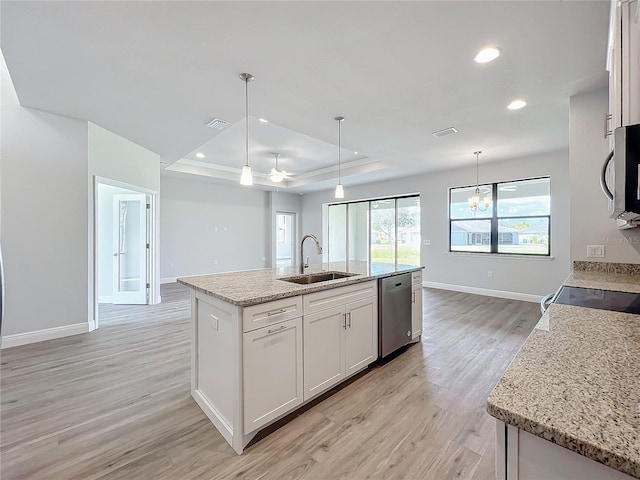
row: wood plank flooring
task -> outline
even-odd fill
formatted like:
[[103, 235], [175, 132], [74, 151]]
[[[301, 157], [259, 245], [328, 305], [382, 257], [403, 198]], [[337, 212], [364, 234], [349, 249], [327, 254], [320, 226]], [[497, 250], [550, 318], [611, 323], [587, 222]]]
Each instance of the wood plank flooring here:
[[292, 414], [288, 422], [237, 456], [196, 405], [189, 394], [189, 295], [186, 287], [163, 284], [161, 306], [101, 306], [101, 327], [92, 333], [8, 349], [1, 351], [0, 432], [0, 479], [43, 479], [264, 480], [456, 479], [487, 480], [494, 479], [494, 425], [484, 408], [487, 396], [541, 315], [536, 304], [424, 288], [424, 339], [390, 361], [371, 368], [328, 397], [299, 414]]

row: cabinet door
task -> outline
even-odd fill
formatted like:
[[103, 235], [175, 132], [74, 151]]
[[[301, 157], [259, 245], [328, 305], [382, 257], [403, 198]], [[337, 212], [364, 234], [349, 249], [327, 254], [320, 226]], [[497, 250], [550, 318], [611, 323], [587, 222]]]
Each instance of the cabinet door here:
[[346, 320], [347, 322], [345, 347], [346, 377], [366, 367], [377, 359], [378, 347], [377, 297], [371, 297], [366, 299], [350, 303], [346, 305]]
[[331, 308], [317, 313], [304, 316], [304, 401], [315, 396], [340, 382], [344, 377], [344, 332], [346, 324], [345, 306]]
[[639, 5], [638, 0], [633, 0], [621, 4], [622, 13], [622, 86], [623, 109], [622, 122], [623, 125], [632, 125], [640, 123], [640, 14], [638, 11]]
[[423, 326], [423, 306], [422, 289], [421, 285], [414, 285], [412, 288], [412, 304], [411, 308], [412, 320], [412, 339], [417, 339], [421, 335]]
[[302, 403], [303, 397], [302, 318], [297, 318], [243, 334], [244, 434], [252, 432]]

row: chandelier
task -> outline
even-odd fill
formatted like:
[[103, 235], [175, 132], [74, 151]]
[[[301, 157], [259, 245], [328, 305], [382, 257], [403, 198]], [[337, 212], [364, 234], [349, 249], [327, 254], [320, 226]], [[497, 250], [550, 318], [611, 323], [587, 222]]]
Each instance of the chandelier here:
[[479, 174], [478, 176], [479, 168], [479, 156], [483, 151], [477, 151], [473, 153], [476, 155], [476, 186], [474, 194], [468, 198], [468, 204], [471, 211], [475, 213], [477, 211], [484, 211], [488, 209], [491, 205], [492, 200], [490, 195], [485, 195], [483, 199], [479, 187]]

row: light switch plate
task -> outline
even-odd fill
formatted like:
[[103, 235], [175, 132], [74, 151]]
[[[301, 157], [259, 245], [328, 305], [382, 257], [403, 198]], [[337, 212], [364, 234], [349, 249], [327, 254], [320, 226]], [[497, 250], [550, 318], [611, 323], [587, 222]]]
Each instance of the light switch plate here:
[[431, 245], [431, 241], [429, 240], [423, 240], [423, 245], [425, 246], [429, 246]]
[[587, 258], [605, 258], [605, 246], [603, 245], [587, 245]]

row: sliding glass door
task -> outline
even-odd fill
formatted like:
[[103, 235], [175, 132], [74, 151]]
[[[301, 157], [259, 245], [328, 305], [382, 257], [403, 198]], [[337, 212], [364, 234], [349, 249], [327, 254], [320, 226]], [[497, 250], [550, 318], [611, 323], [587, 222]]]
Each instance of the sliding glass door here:
[[349, 203], [332, 204], [328, 206], [328, 212], [325, 230], [328, 246], [327, 261], [345, 264], [349, 261], [370, 261], [373, 267], [420, 266], [420, 201], [418, 195], [403, 197], [378, 199]]

